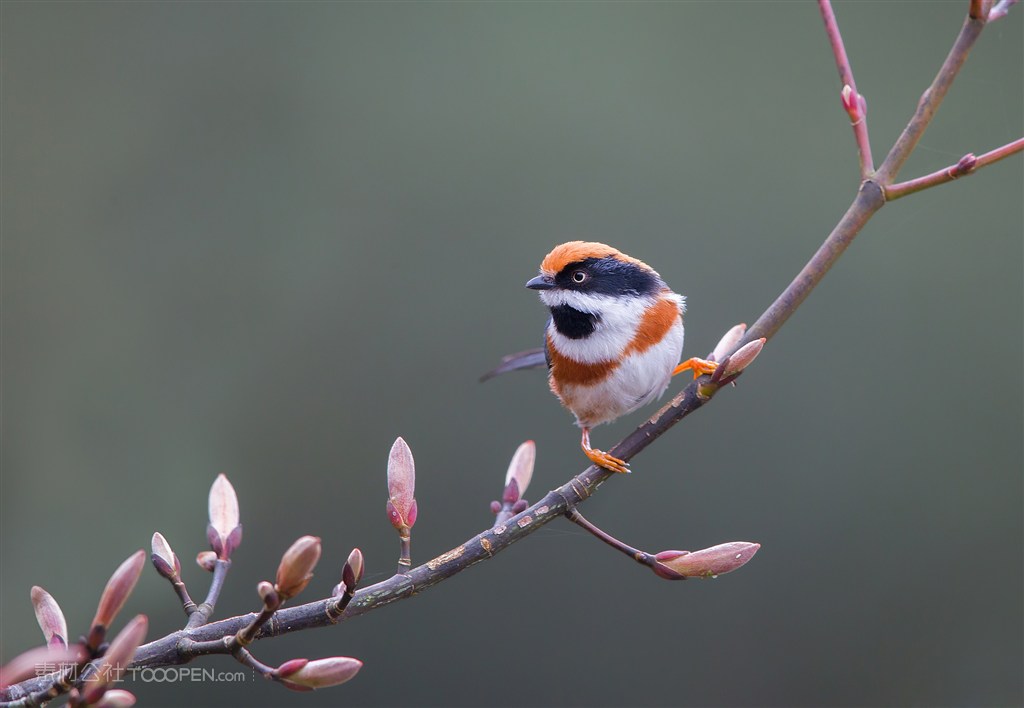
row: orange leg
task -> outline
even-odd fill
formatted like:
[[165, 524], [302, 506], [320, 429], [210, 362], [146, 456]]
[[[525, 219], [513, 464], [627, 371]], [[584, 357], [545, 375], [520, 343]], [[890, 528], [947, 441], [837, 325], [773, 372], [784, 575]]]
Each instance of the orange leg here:
[[717, 368], [718, 364], [714, 362], [699, 358], [693, 357], [677, 365], [673, 371], [673, 376], [688, 370], [692, 370], [694, 379], [703, 374], [712, 374]]
[[605, 452], [591, 447], [589, 437], [589, 428], [584, 427], [582, 433], [581, 446], [584, 452], [593, 463], [608, 470], [618, 473], [629, 473], [630, 471], [628, 463]]

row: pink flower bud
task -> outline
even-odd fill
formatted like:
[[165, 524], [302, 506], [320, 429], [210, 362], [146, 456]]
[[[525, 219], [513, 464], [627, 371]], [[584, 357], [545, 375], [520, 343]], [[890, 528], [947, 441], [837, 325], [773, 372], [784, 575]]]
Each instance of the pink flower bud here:
[[855, 94], [853, 88], [848, 84], [843, 87], [841, 94], [841, 102], [852, 123], [856, 123], [862, 120], [866, 114], [866, 100], [861, 94]]
[[415, 523], [417, 511], [414, 495], [415, 489], [415, 470], [413, 457], [410, 448], [402, 438], [398, 437], [391, 448], [387, 470], [389, 496], [387, 511], [390, 522], [401, 533], [406, 535]]
[[94, 708], [130, 708], [136, 704], [136, 697], [129, 691], [122, 689], [108, 689], [96, 703], [90, 705]]
[[130, 708], [136, 704], [136, 697], [131, 692], [121, 689], [111, 689], [106, 691], [97, 703], [93, 704], [93, 708]]
[[977, 157], [972, 153], [968, 153], [962, 157], [951, 171], [951, 176], [955, 178], [969, 173], [974, 170], [977, 163]]
[[257, 586], [258, 595], [263, 603], [265, 608], [276, 610], [281, 604], [281, 599], [273, 584], [267, 581], [260, 581]]
[[712, 380], [723, 384], [733, 380], [756, 359], [766, 342], [764, 337], [746, 344], [724, 360], [713, 376]]
[[501, 511], [502, 507], [501, 503], [495, 500], [490, 503], [490, 509], [493, 514], [497, 514]]
[[122, 563], [110, 578], [102, 594], [94, 617], [92, 621], [88, 642], [89, 647], [95, 650], [103, 640], [107, 630], [131, 593], [135, 586], [145, 562], [145, 552], [140, 549]]
[[151, 560], [158, 573], [163, 577], [171, 580], [175, 580], [179, 577], [181, 569], [180, 562], [164, 537], [158, 532], [153, 534], [151, 545]]
[[209, 542], [213, 551], [217, 553], [218, 557], [225, 560], [229, 559], [234, 549], [240, 545], [242, 532], [237, 496], [232, 486], [224, 474], [220, 474], [211, 487], [208, 504], [209, 524], [207, 532]]
[[106, 652], [99, 661], [97, 670], [83, 685], [83, 699], [86, 704], [95, 703], [106, 691], [109, 685], [123, 678], [125, 669], [129, 666], [137, 648], [142, 643], [148, 628], [148, 621], [145, 615], [137, 615], [112, 640]]
[[4, 689], [11, 685], [40, 674], [41, 671], [50, 672], [57, 671], [62, 665], [81, 664], [87, 661], [89, 656], [84, 646], [78, 642], [69, 646], [49, 645], [36, 647], [16, 656], [0, 668], [0, 689]]
[[33, 586], [30, 594], [37, 621], [49, 646], [67, 646], [67, 640], [68, 634], [66, 621], [61, 609], [55, 600], [49, 593], [39, 586]]
[[347, 681], [354, 677], [364, 664], [360, 660], [349, 657], [331, 657], [310, 661], [287, 676], [288, 681], [304, 688], [315, 689], [338, 685]]
[[664, 551], [655, 555], [656, 562], [652, 569], [659, 576], [669, 579], [678, 579], [690, 577], [713, 577], [734, 571], [746, 564], [760, 548], [760, 544], [747, 542], [730, 542], [694, 552], [680, 551]]
[[301, 592], [308, 584], [313, 576], [312, 572], [321, 555], [321, 538], [306, 535], [296, 540], [283, 556], [278, 568], [275, 587], [282, 601], [292, 598]]
[[274, 672], [274, 676], [277, 678], [286, 678], [288, 677], [308, 664], [310, 660], [303, 658], [297, 658], [283, 662]]
[[720, 362], [724, 359], [742, 339], [746, 331], [746, 323], [740, 323], [731, 328], [720, 340], [709, 357], [709, 361]]
[[342, 576], [342, 580], [345, 585], [348, 592], [353, 593], [361, 580], [364, 572], [364, 560], [362, 552], [358, 548], [354, 548], [351, 552], [343, 568]]
[[526, 491], [531, 480], [535, 464], [536, 448], [534, 441], [528, 440], [521, 444], [514, 453], [509, 465], [505, 480], [506, 486], [502, 500], [507, 503], [515, 503]]
[[216, 565], [218, 558], [217, 553], [213, 551], [202, 551], [197, 554], [196, 558], [196, 562], [199, 567], [209, 572], [213, 571]]

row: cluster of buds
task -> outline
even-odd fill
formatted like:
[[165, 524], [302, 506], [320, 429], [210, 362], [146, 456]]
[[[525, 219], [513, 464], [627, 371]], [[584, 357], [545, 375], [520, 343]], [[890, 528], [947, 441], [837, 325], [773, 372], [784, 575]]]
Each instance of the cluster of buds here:
[[760, 338], [747, 343], [736, 349], [746, 334], [746, 325], [741, 323], [734, 326], [723, 336], [707, 359], [718, 364], [708, 381], [698, 387], [697, 395], [706, 400], [712, 396], [721, 387], [732, 382], [758, 357], [766, 342], [766, 338]]
[[[88, 705], [109, 708], [133, 705], [135, 698], [130, 692], [110, 688], [121, 676], [132, 660], [147, 631], [148, 621], [144, 615], [135, 616], [108, 644], [106, 638], [112, 624], [136, 585], [145, 561], [145, 553], [141, 549], [128, 558], [114, 571], [101, 594], [88, 634], [76, 643], [70, 643], [66, 620], [59, 605], [50, 593], [38, 586], [32, 587], [30, 595], [35, 615], [46, 644], [15, 657], [0, 669], [0, 689], [38, 674], [41, 666], [60, 667], [54, 682], [70, 692], [70, 705]], [[92, 660], [97, 660], [95, 670], [87, 671], [80, 680], [79, 675]]]

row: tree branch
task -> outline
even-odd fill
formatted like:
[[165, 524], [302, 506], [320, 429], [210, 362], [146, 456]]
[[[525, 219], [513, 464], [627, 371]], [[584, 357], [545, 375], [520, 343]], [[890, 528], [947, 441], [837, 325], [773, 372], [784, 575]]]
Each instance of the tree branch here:
[[884, 187], [886, 201], [891, 201], [925, 189], [952, 181], [960, 177], [972, 174], [981, 168], [1008, 157], [1024, 150], [1024, 136], [1012, 142], [976, 157], [972, 153], [968, 153], [955, 164], [921, 177]]
[[826, 33], [832, 48], [842, 87], [841, 93], [843, 105], [851, 119], [851, 123], [858, 149], [861, 178], [866, 179], [874, 170], [874, 166], [867, 126], [866, 101], [858, 91], [852, 70], [831, 4], [829, 0], [819, 0], [819, 10], [825, 25]]
[[911, 154], [924, 133], [986, 24], [984, 17], [973, 17], [969, 14], [965, 19], [960, 31], [950, 51], [932, 83], [921, 96], [914, 114], [888, 154], [877, 173], [877, 179], [882, 184], [890, 184]]
[[[979, 17], [968, 17], [932, 85], [924, 93], [911, 120], [875, 175], [871, 175], [866, 126], [857, 135], [865, 178], [849, 208], [802, 270], [742, 337], [727, 351], [715, 353], [720, 362], [748, 342], [772, 337], [804, 301], [868, 221], [886, 203], [886, 195], [893, 199], [942, 183], [1023, 150], [1024, 138], [976, 158], [969, 166], [962, 159], [955, 167], [901, 184], [890, 184], [922, 135], [985, 24], [984, 11], [986, 3], [977, 0], [970, 5]], [[342, 612], [334, 597], [276, 611], [256, 634], [255, 640], [335, 624], [416, 595], [497, 554], [588, 499], [613, 473], [592, 465], [527, 509], [480, 533], [426, 563], [356, 592]], [[216, 645], [258, 620], [255, 612], [200, 626], [190, 626], [138, 648], [132, 665], [139, 668], [178, 665], [220, 648]], [[703, 375], [684, 388], [664, 407], [608, 451], [625, 462], [633, 458], [682, 419], [705, 405], [727, 381]], [[819, 3], [844, 87], [849, 86], [858, 106], [860, 100], [830, 5], [826, 0]], [[30, 679], [4, 689], [3, 700], [28, 703], [54, 686], [54, 674]], [[230, 547], [238, 508], [215, 529], [222, 544]], [[399, 520], [411, 527], [407, 514], [414, 511], [414, 499], [404, 508]]]

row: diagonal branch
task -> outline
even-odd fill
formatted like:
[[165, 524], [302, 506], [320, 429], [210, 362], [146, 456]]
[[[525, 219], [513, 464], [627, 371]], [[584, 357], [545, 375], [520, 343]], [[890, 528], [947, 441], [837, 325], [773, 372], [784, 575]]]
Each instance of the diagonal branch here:
[[[258, 639], [334, 624], [418, 594], [480, 562], [487, 560], [589, 498], [613, 473], [592, 465], [521, 513], [503, 523], [487, 529], [428, 562], [357, 592], [340, 617], [334, 610], [335, 597], [280, 610], [259, 630]], [[887, 187], [915, 147], [984, 26], [985, 20], [969, 16], [933, 83], [923, 95], [913, 116], [875, 176], [867, 176], [849, 208], [804, 268], [723, 359], [748, 341], [772, 337], [798, 308], [872, 216], [885, 204]], [[212, 647], [211, 642], [234, 636], [257, 617], [252, 613], [196, 627], [184, 629], [138, 648], [133, 667], [157, 667], [187, 663]], [[703, 406], [717, 393], [720, 384], [705, 375], [689, 384], [658, 412], [608, 451], [623, 460], [630, 460], [686, 416]], [[840, 71], [840, 77], [857, 97], [829, 2], [820, 3]], [[53, 686], [53, 675], [33, 678], [4, 690], [0, 695], [5, 701], [17, 701]], [[931, 175], [888, 187], [896, 198], [953, 179]], [[960, 168], [965, 173], [1024, 149], [1020, 140], [976, 158], [974, 166]], [[984, 2], [977, 0], [971, 7], [984, 8]]]
[[950, 51], [932, 83], [921, 96], [914, 114], [893, 146], [877, 172], [877, 177], [880, 183], [885, 184], [891, 183], [905, 163], [921, 138], [985, 26], [985, 19], [981, 17], [973, 17], [969, 14], [965, 19], [960, 31]]

